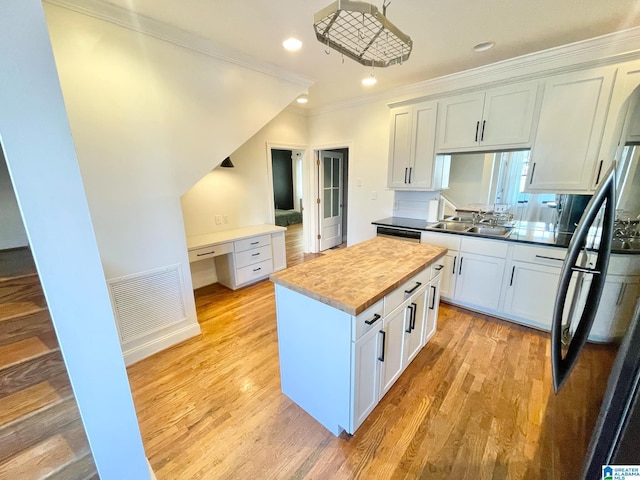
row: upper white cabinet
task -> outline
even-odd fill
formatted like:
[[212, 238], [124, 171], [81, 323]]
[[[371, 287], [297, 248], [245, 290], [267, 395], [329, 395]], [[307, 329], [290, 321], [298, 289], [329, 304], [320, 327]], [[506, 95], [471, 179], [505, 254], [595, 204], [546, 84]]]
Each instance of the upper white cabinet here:
[[492, 89], [486, 91], [456, 96], [444, 99], [439, 102], [437, 151], [442, 152], [507, 148], [529, 146], [535, 111], [538, 86], [538, 81], [515, 84]]
[[435, 139], [437, 108], [437, 102], [427, 102], [418, 104], [393, 108], [391, 109], [388, 181], [388, 187], [395, 189], [422, 190], [437, 190], [442, 188], [442, 162], [435, 159]]
[[547, 79], [544, 84], [544, 90], [538, 126], [526, 181], [526, 190], [532, 192], [577, 193], [582, 192], [589, 192], [598, 181], [606, 159], [598, 158], [616, 70], [615, 65], [554, 76]]

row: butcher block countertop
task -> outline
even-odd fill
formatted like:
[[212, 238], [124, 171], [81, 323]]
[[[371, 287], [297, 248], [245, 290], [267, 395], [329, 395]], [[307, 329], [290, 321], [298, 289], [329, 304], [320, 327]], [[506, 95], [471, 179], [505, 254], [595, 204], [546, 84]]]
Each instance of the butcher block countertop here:
[[344, 249], [339, 249], [312, 260], [283, 270], [270, 276], [271, 281], [352, 315], [357, 315], [395, 289], [445, 254], [448, 249], [429, 245], [381, 237], [375, 238]]

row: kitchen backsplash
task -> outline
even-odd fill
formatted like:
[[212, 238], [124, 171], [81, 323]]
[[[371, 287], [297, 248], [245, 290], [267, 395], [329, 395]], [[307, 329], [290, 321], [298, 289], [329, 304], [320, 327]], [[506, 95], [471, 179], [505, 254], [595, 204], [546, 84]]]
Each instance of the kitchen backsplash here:
[[440, 191], [433, 192], [415, 191], [400, 191], [396, 190], [394, 196], [394, 201], [393, 216], [417, 219], [422, 220], [427, 220], [430, 200], [440, 200]]

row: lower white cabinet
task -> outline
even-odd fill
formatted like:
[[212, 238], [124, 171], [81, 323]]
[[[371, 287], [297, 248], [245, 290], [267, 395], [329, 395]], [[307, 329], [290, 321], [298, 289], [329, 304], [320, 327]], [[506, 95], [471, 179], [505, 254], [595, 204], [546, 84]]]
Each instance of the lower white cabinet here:
[[353, 412], [351, 416], [349, 431], [353, 432], [358, 428], [379, 402], [379, 379], [381, 363], [379, 359], [379, 348], [381, 333], [380, 329], [372, 329], [361, 338], [354, 343], [353, 352], [353, 371], [354, 375], [352, 380], [354, 387]]
[[443, 298], [449, 299], [453, 299], [455, 291], [456, 278], [456, 269], [459, 252], [455, 250], [449, 250], [441, 260], [444, 265], [441, 276], [440, 285], [440, 293]]
[[461, 241], [460, 250], [455, 268], [455, 283], [454, 300], [472, 308], [479, 308], [494, 311], [498, 309], [508, 245], [504, 242], [479, 238], [464, 237]]
[[412, 298], [403, 303], [402, 305], [389, 315], [385, 316], [383, 321], [382, 336], [380, 359], [381, 364], [380, 371], [380, 399], [387, 392], [400, 376], [405, 366], [403, 351], [405, 337], [404, 334], [404, 328], [409, 317]]
[[426, 297], [427, 302], [425, 312], [425, 326], [423, 336], [423, 344], [426, 344], [436, 331], [437, 327], [437, 322], [440, 300], [440, 289], [441, 281], [443, 277], [441, 273], [446, 266], [442, 263], [433, 266], [434, 275], [430, 282], [428, 294]]
[[426, 322], [426, 304], [429, 291], [429, 285], [425, 285], [418, 291], [417, 291], [409, 305], [405, 309], [404, 341], [403, 364], [408, 365], [417, 355], [421, 350], [425, 344], [425, 335], [424, 337]]

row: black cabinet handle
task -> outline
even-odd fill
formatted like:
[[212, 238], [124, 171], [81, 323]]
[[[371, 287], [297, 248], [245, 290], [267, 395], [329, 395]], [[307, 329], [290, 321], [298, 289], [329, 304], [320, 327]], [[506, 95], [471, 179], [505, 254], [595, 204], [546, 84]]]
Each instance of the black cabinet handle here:
[[412, 318], [410, 322], [410, 326], [411, 330], [414, 330], [415, 328], [417, 313], [417, 304], [415, 303], [410, 304], [413, 306], [412, 313]]
[[261, 271], [261, 267], [259, 267], [255, 269], [252, 270], [255, 272], [259, 271], [260, 269]]
[[513, 280], [515, 271], [515, 264], [512, 268], [512, 270], [510, 280], [510, 286], [514, 285], [513, 284]]
[[484, 140], [484, 136], [486, 120], [483, 120], [482, 125], [482, 127], [480, 141], [482, 141]]
[[429, 308], [430, 310], [434, 310], [435, 306], [435, 302], [436, 298], [437, 290], [435, 286], [431, 286], [431, 288], [433, 292], [431, 304]]
[[408, 168], [405, 168], [405, 170], [404, 183], [406, 184], [408, 183], [407, 178]]
[[409, 179], [408, 183], [411, 183], [412, 171], [412, 167], [409, 167]]
[[475, 135], [475, 140], [477, 143], [478, 139], [478, 135], [479, 131], [480, 121], [477, 121]]
[[422, 285], [421, 282], [416, 282], [416, 284], [413, 288], [409, 290], [405, 290], [405, 294], [410, 294], [412, 293]]
[[530, 179], [530, 185], [532, 184], [535, 172], [536, 163], [534, 162], [532, 167], [532, 171]]
[[384, 362], [385, 353], [386, 333], [384, 330], [380, 330], [379, 333], [381, 333], [383, 335], [382, 340], [382, 351], [381, 356], [378, 357], [378, 360], [382, 362]]
[[407, 329], [405, 329], [406, 334], [407, 333], [411, 333], [412, 329], [412, 322], [414, 315], [414, 303], [411, 304], [406, 307], [410, 310], [408, 325]]
[[378, 314], [374, 314], [374, 316], [371, 320], [367, 320], [366, 319], [365, 324], [369, 325], [373, 325], [377, 320], [381, 318], [382, 317]]
[[256, 242], [251, 242], [250, 245], [256, 245], [260, 243], [259, 241], [254, 241]]
[[438, 265], [435, 267], [434, 267], [436, 271], [440, 271], [444, 266], [445, 265], [440, 264]]
[[453, 266], [452, 270], [452, 274], [455, 274], [456, 266], [457, 256], [454, 256]]
[[540, 255], [538, 255], [536, 253], [535, 258], [537, 258], [549, 260], [553, 260], [561, 262], [565, 261], [564, 260], [564, 259], [552, 257]]
[[462, 271], [462, 268], [463, 258], [462, 256], [460, 262], [459, 266], [459, 270], [458, 274], [461, 275]]
[[603, 160], [601, 160], [599, 164], [599, 165], [596, 182], [595, 184], [596, 186], [599, 184], [602, 170], [603, 164]]
[[259, 252], [257, 253], [255, 253], [250, 256], [256, 257], [254, 256], [258, 256], [262, 253]]
[[199, 254], [195, 254], [198, 256], [202, 256], [209, 255], [215, 253], [215, 251], [212, 251], [208, 252]]

